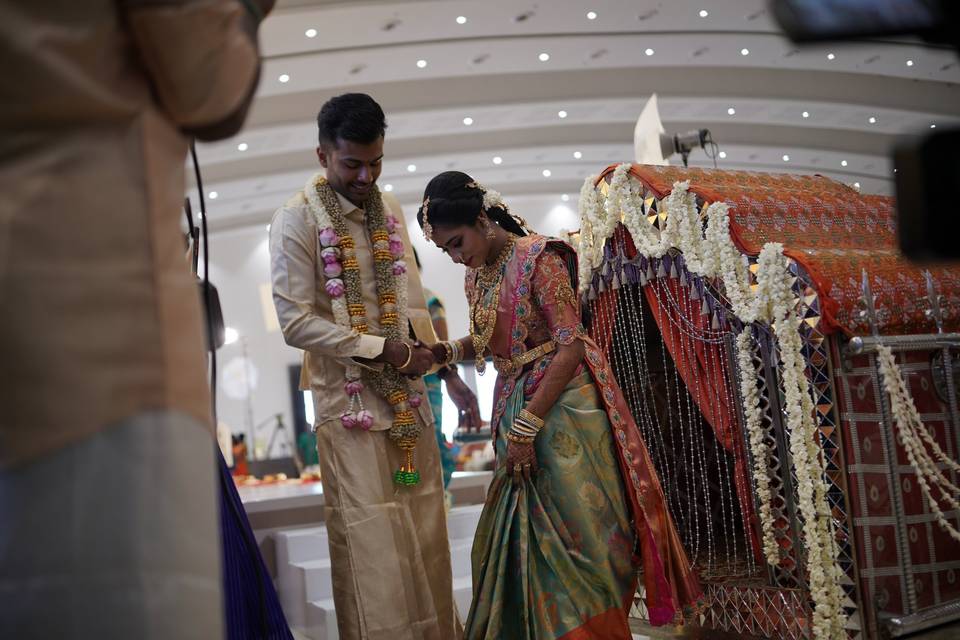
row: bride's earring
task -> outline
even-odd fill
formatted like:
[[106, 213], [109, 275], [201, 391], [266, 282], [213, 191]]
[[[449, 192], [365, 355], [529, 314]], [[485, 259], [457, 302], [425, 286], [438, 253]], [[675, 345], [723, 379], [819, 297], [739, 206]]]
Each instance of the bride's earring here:
[[488, 218], [484, 222], [485, 234], [487, 239], [493, 239], [495, 236], [495, 232]]

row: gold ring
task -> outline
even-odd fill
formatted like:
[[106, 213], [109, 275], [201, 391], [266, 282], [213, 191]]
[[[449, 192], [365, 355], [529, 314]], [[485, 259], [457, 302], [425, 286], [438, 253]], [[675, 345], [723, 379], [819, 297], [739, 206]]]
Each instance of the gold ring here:
[[524, 468], [530, 468], [531, 466], [531, 464], [529, 463], [523, 465]]
[[521, 471], [521, 466], [518, 462], [516, 465], [515, 463], [514, 471], [517, 472]]

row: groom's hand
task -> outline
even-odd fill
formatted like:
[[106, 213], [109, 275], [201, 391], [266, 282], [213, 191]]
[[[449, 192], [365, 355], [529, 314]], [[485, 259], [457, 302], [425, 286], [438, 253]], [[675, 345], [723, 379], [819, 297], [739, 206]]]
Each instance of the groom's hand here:
[[411, 356], [409, 364], [400, 370], [401, 373], [410, 377], [420, 377], [433, 367], [435, 363], [433, 353], [419, 342], [411, 345]]

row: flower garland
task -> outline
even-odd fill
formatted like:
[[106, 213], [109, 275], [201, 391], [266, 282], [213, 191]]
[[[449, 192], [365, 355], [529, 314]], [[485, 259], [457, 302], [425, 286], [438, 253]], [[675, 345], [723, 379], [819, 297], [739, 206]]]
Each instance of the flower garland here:
[[806, 549], [810, 591], [814, 606], [812, 626], [815, 638], [835, 638], [843, 636], [845, 623], [842, 607], [842, 594], [839, 569], [835, 561], [837, 553], [832, 528], [832, 513], [822, 513], [819, 508], [827, 505], [824, 478], [825, 471], [818, 446], [818, 430], [814, 418], [814, 408], [805, 371], [806, 365], [802, 355], [802, 341], [799, 331], [801, 319], [797, 317], [791, 286], [791, 277], [781, 243], [766, 243], [761, 252], [758, 273], [758, 291], [762, 292], [763, 318], [771, 321], [779, 348], [781, 365], [780, 375], [785, 395], [786, 426], [789, 430], [789, 447], [797, 479], [798, 506], [805, 523], [803, 541]]
[[[605, 202], [599, 203], [594, 178], [585, 181], [581, 194], [581, 288], [589, 287], [593, 270], [602, 263], [604, 245], [615, 229], [619, 211], [639, 253], [649, 258], [661, 258], [671, 247], [682, 251], [688, 270], [703, 277], [721, 279], [733, 312], [746, 324], [761, 321], [772, 323], [780, 353], [791, 454], [798, 481], [798, 502], [806, 526], [802, 530], [810, 579], [810, 592], [814, 605], [813, 625], [814, 637], [843, 637], [846, 620], [842, 607], [841, 570], [836, 562], [837, 552], [830, 513], [819, 513], [818, 505], [826, 506], [825, 470], [818, 445], [813, 403], [802, 354], [802, 345], [789, 265], [779, 243], [767, 243], [759, 254], [756, 286], [751, 286], [748, 264], [733, 242], [729, 230], [729, 207], [723, 202], [712, 203], [703, 211], [708, 223], [705, 230], [688, 182], [676, 182], [670, 194], [661, 202], [661, 212], [668, 214], [659, 231], [646, 220], [640, 186], [629, 178], [630, 164], [623, 163], [614, 170]], [[750, 445], [755, 465], [765, 465], [769, 452], [763, 444], [755, 382], [741, 378]], [[761, 514], [764, 524], [764, 553], [769, 563], [780, 562], [772, 529], [772, 506], [765, 468], [754, 467]], [[742, 375], [754, 369], [749, 356], [749, 335], [741, 334], [737, 339], [738, 357]]]
[[579, 201], [581, 213], [581, 226], [578, 245], [579, 265], [579, 281], [581, 291], [585, 290], [591, 281], [593, 270], [599, 266], [602, 256], [602, 248], [606, 238], [599, 238], [599, 250], [595, 235], [595, 226], [594, 222], [597, 218], [597, 210], [602, 209], [603, 205], [595, 187], [598, 176], [594, 175], [585, 179], [581, 189]]
[[[877, 346], [879, 367], [897, 430], [897, 436], [907, 455], [923, 494], [940, 527], [960, 543], [960, 532], [946, 518], [939, 504], [940, 500], [946, 502], [952, 510], [960, 509], [960, 488], [950, 482], [937, 463], [941, 463], [952, 471], [960, 472], [960, 466], [944, 453], [922, 421], [890, 348], [881, 344]], [[934, 497], [932, 490], [934, 484], [940, 492], [940, 499]]]
[[775, 566], [780, 562], [779, 548], [775, 539], [773, 525], [774, 521], [768, 469], [770, 453], [765, 441], [765, 434], [762, 427], [762, 420], [754, 366], [751, 358], [752, 346], [752, 339], [749, 327], [745, 327], [737, 337], [737, 352], [741, 394], [744, 399], [745, 425], [753, 458], [754, 476], [759, 503], [760, 519], [762, 530], [764, 554], [769, 564]]
[[[325, 282], [324, 289], [331, 298], [334, 320], [338, 325], [361, 334], [369, 332], [355, 241], [350, 235], [336, 194], [323, 176], [316, 175], [307, 182], [305, 194], [317, 222]], [[395, 483], [403, 485], [416, 485], [421, 477], [414, 465], [413, 453], [422, 428], [412, 411], [423, 402], [419, 395], [411, 392], [406, 380], [393, 366], [385, 365], [380, 372], [348, 364], [344, 389], [350, 400], [349, 408], [340, 417], [341, 424], [348, 429], [359, 428], [369, 430], [373, 425], [374, 415], [363, 407], [361, 394], [365, 387], [364, 380], [391, 404], [395, 415], [388, 436], [406, 455], [405, 462], [394, 474]], [[385, 216], [380, 192], [376, 190], [366, 204], [366, 225], [372, 244], [375, 269], [375, 279], [383, 338], [400, 342], [408, 338], [406, 263], [402, 260], [404, 249], [402, 237], [396, 231], [399, 221], [393, 216]]]

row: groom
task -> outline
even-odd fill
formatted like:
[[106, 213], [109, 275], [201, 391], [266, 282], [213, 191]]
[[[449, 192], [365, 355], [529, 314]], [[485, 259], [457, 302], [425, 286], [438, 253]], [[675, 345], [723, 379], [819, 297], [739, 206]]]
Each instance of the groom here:
[[[318, 451], [322, 475], [337, 621], [341, 640], [451, 640], [463, 634], [454, 602], [439, 453], [433, 430], [433, 418], [420, 377], [433, 366], [433, 355], [419, 342], [436, 343], [401, 209], [395, 200], [377, 191], [386, 125], [382, 108], [366, 94], [344, 94], [326, 102], [318, 115], [319, 145], [316, 152], [323, 170], [276, 212], [269, 231], [274, 300], [286, 342], [305, 351], [300, 388], [312, 390]], [[473, 411], [477, 400], [455, 372], [445, 372], [448, 391], [461, 411]]]

